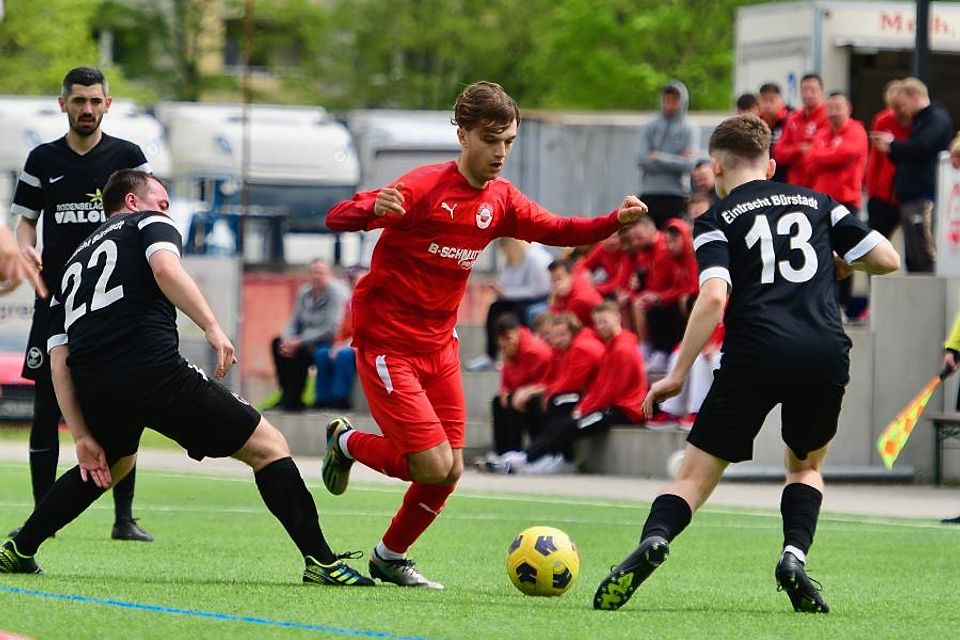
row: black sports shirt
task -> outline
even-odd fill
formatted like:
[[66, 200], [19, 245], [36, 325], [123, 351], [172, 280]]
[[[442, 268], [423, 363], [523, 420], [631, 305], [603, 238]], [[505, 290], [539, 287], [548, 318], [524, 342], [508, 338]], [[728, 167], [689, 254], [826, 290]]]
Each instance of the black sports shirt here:
[[111, 380], [129, 381], [148, 375], [163, 374], [181, 364], [175, 307], [164, 295], [157, 284], [147, 259], [157, 251], [169, 251], [180, 256], [182, 245], [180, 234], [170, 218], [156, 211], [114, 215], [83, 242], [69, 259], [51, 301], [51, 324], [47, 350], [66, 344], [70, 350], [68, 362], [73, 377], [88, 380], [96, 378], [108, 385]]
[[106, 220], [102, 203], [102, 190], [111, 174], [117, 170], [129, 167], [150, 172], [150, 166], [140, 148], [136, 144], [103, 133], [100, 142], [84, 155], [77, 154], [68, 145], [65, 137], [37, 146], [29, 153], [18, 182], [10, 212], [37, 221], [43, 213], [42, 245], [43, 276], [48, 289], [55, 290], [62, 274], [63, 265], [80, 243]]
[[849, 263], [859, 260], [884, 238], [861, 223], [846, 208], [827, 196], [801, 187], [769, 181], [757, 180], [740, 185], [694, 223], [694, 245], [699, 265], [701, 286], [709, 278], [722, 278], [730, 286], [730, 297], [724, 320], [726, 333], [723, 349], [723, 368], [731, 367], [748, 374], [789, 376], [815, 376], [825, 381], [848, 382], [850, 340], [843, 331], [835, 282], [834, 251]]

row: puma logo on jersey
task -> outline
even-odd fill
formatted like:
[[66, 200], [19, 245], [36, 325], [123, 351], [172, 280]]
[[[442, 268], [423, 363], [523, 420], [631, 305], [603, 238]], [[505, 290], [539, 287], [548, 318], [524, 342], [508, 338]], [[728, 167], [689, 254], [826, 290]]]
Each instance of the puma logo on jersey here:
[[449, 205], [445, 202], [441, 202], [441, 208], [449, 212], [452, 220], [454, 217], [455, 210], [458, 204]]
[[103, 211], [94, 209], [90, 210], [80, 210], [76, 211], [72, 210], [58, 211], [55, 214], [56, 222], [61, 224], [78, 223], [95, 223], [99, 224], [106, 221], [106, 217]]
[[65, 175], [61, 175], [57, 177], [50, 177], [49, 180], [49, 184], [53, 184], [61, 180], [64, 176]]

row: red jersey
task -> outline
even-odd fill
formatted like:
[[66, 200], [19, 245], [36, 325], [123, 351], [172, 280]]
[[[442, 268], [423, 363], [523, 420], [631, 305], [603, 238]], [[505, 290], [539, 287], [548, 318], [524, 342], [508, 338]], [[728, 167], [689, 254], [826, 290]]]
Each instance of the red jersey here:
[[795, 111], [788, 117], [781, 136], [773, 150], [773, 156], [777, 164], [787, 165], [787, 181], [791, 184], [809, 187], [810, 181], [804, 156], [799, 149], [801, 144], [811, 144], [818, 131], [828, 126], [825, 110], [825, 105], [821, 103], [810, 115], [802, 108]]
[[[893, 182], [896, 166], [890, 159], [888, 154], [871, 147], [868, 158], [866, 172], [866, 187], [868, 198], [877, 198], [887, 202], [894, 202]], [[892, 110], [888, 108], [875, 115], [871, 123], [871, 131], [880, 131], [892, 133], [895, 140], [905, 140], [910, 136], [911, 126], [902, 124], [896, 117]]]
[[602, 296], [593, 286], [585, 274], [575, 273], [573, 277], [573, 281], [570, 292], [565, 296], [554, 295], [551, 302], [550, 311], [556, 314], [566, 312], [573, 313], [584, 327], [593, 327], [592, 314], [594, 308], [603, 301]]
[[661, 306], [674, 305], [682, 298], [699, 293], [698, 266], [693, 246], [691, 228], [687, 223], [679, 219], [670, 219], [666, 226], [678, 230], [683, 242], [683, 250], [680, 257], [675, 257], [664, 247], [664, 251], [654, 253], [646, 285], [647, 290], [658, 294]]
[[551, 370], [553, 374], [548, 382], [544, 397], [548, 399], [562, 393], [583, 393], [592, 383], [601, 363], [605, 347], [591, 328], [583, 328], [575, 335], [568, 349], [558, 355]]
[[575, 271], [589, 274], [592, 281], [600, 273], [604, 274], [602, 280], [594, 285], [601, 295], [615, 292], [615, 285], [621, 264], [621, 257], [624, 252], [619, 243], [614, 250], [608, 249], [605, 243], [597, 243], [584, 258], [575, 265]]
[[841, 203], [860, 207], [864, 172], [866, 165], [868, 149], [868, 141], [867, 134], [861, 122], [850, 118], [841, 130], [835, 130], [829, 126], [820, 131], [814, 139], [812, 148], [807, 155], [807, 170], [811, 181], [810, 188], [830, 196]]
[[520, 337], [517, 353], [512, 357], [504, 361], [501, 378], [500, 392], [510, 393], [523, 386], [544, 383], [550, 370], [554, 355], [553, 350], [542, 340], [534, 335], [525, 327], [519, 327]]
[[582, 398], [578, 407], [583, 415], [602, 409], [617, 408], [634, 423], [642, 422], [643, 418], [641, 406], [647, 392], [647, 382], [644, 365], [640, 354], [637, 336], [629, 331], [623, 330], [606, 343], [601, 366], [592, 384]]
[[571, 246], [598, 242], [620, 228], [616, 211], [598, 218], [566, 218], [555, 215], [528, 198], [503, 177], [488, 181], [482, 189], [471, 186], [460, 172], [455, 161], [418, 167], [391, 184], [403, 183], [405, 216], [377, 216], [372, 212], [378, 190], [358, 193], [350, 200], [338, 203], [328, 211], [325, 223], [333, 231], [384, 230], [373, 253], [370, 271], [358, 284], [353, 297], [354, 345], [388, 353], [415, 354], [440, 350], [451, 338], [471, 268], [485, 247], [496, 237], [506, 236], [558, 246]]

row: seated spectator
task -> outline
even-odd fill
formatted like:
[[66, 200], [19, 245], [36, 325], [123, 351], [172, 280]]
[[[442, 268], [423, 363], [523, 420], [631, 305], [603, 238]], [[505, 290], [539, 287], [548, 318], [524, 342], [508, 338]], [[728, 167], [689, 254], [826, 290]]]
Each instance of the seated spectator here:
[[[339, 330], [331, 345], [322, 344], [316, 349], [314, 361], [316, 369], [315, 392], [315, 408], [352, 409], [352, 400], [351, 400], [356, 373], [355, 351], [351, 345], [353, 331], [352, 298], [347, 300], [344, 313], [344, 318]], [[347, 273], [351, 288], [354, 288], [362, 273], [363, 269], [350, 269]]]
[[315, 259], [310, 265], [310, 281], [299, 289], [291, 319], [280, 336], [272, 340], [272, 351], [281, 393], [277, 406], [286, 411], [302, 411], [306, 408], [301, 398], [306, 382], [308, 369], [313, 362], [316, 349], [322, 345], [331, 345], [344, 318], [344, 309], [349, 296], [347, 286], [332, 277], [329, 265], [323, 259]]
[[551, 262], [548, 269], [551, 280], [551, 301], [549, 309], [551, 313], [556, 314], [567, 312], [572, 313], [583, 326], [592, 326], [592, 311], [602, 300], [600, 293], [593, 287], [585, 275], [572, 268], [569, 262], [562, 260]]
[[494, 451], [498, 453], [522, 448], [524, 433], [532, 439], [539, 433], [540, 398], [537, 394], [542, 392], [554, 355], [548, 344], [531, 333], [529, 329], [521, 325], [517, 317], [511, 313], [498, 317], [494, 327], [497, 343], [503, 354], [504, 360], [499, 391], [492, 404]]
[[547, 268], [553, 259], [550, 253], [542, 246], [511, 238], [501, 238], [496, 242], [504, 257], [504, 263], [495, 282], [491, 285], [497, 297], [488, 310], [486, 320], [486, 352], [466, 364], [467, 371], [480, 371], [493, 369], [497, 354], [494, 326], [497, 319], [505, 313], [513, 313], [524, 326], [528, 326], [537, 311], [545, 309], [550, 288], [550, 279]]
[[650, 352], [648, 369], [662, 375], [666, 371], [668, 357], [682, 339], [692, 298], [698, 293], [698, 267], [693, 249], [691, 229], [684, 221], [674, 219], [668, 222], [667, 226], [661, 234], [665, 251], [658, 251], [655, 244], [649, 251], [648, 270], [644, 288], [636, 294], [634, 305], [637, 326], [645, 329], [645, 340]]
[[687, 220], [688, 224], [692, 224], [697, 218], [707, 212], [713, 204], [711, 198], [702, 193], [693, 193], [688, 201], [687, 210]]
[[715, 177], [710, 160], [699, 160], [695, 165], [691, 173], [691, 179], [692, 193], [706, 195], [709, 199], [711, 206], [716, 203], [720, 199], [715, 187]]
[[736, 105], [737, 115], [751, 114], [759, 116], [761, 115], [760, 106], [757, 96], [752, 93], [744, 93], [737, 98]]
[[573, 271], [576, 275], [581, 273], [587, 276], [595, 288], [602, 296], [608, 294], [614, 286], [621, 263], [621, 259], [624, 249], [621, 235], [617, 232], [593, 246], [581, 260], [574, 262], [574, 258], [567, 256], [567, 261], [573, 265]]
[[608, 301], [596, 306], [593, 319], [596, 334], [604, 346], [601, 362], [594, 379], [568, 416], [562, 415], [547, 422], [541, 433], [526, 450], [507, 452], [486, 465], [489, 470], [499, 473], [555, 473], [572, 471], [572, 461], [563, 452], [569, 453], [577, 439], [602, 433], [614, 424], [640, 424], [643, 420], [641, 406], [647, 391], [647, 381], [636, 335], [622, 328], [620, 310], [616, 303]]
[[[691, 367], [690, 372], [679, 394], [663, 402], [652, 418], [647, 421], [648, 428], [655, 429], [662, 425], [675, 426], [684, 431], [689, 431], [692, 427], [701, 406], [713, 381], [713, 372], [720, 367], [721, 354], [724, 332], [724, 325], [720, 323]], [[679, 349], [675, 349], [670, 357], [668, 371], [674, 367], [679, 356]]]

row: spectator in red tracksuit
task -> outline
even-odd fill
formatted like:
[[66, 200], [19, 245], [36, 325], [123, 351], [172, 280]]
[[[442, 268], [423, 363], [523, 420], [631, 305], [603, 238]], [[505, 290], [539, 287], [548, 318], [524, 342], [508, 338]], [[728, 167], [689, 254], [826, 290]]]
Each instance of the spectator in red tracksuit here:
[[358, 373], [371, 412], [383, 436], [355, 431], [343, 417], [329, 423], [322, 476], [327, 489], [336, 496], [345, 492], [354, 460], [376, 471], [411, 482], [398, 511], [370, 558], [371, 572], [379, 579], [406, 586], [441, 589], [442, 585], [425, 577], [404, 554], [441, 513], [462, 472], [466, 407], [454, 327], [472, 267], [484, 248], [494, 239], [505, 236], [557, 246], [572, 246], [597, 242], [645, 214], [647, 207], [634, 196], [625, 197], [618, 210], [594, 218], [565, 218], [553, 214], [523, 194], [500, 174], [517, 138], [520, 115], [516, 103], [497, 83], [477, 82], [466, 87], [457, 98], [453, 119], [461, 151], [456, 160], [418, 167], [381, 189], [361, 193], [330, 208], [324, 222], [334, 232], [384, 229], [373, 253], [370, 273], [359, 282], [353, 298], [354, 336]]
[[[868, 215], [869, 226], [889, 238], [900, 223], [900, 209], [895, 197], [893, 187], [896, 165], [891, 161], [887, 152], [875, 146], [869, 152], [866, 171], [866, 183]], [[870, 126], [870, 132], [885, 132], [893, 135], [894, 140], [906, 140], [910, 135], [911, 129], [910, 118], [900, 110], [897, 104], [900, 80], [893, 80], [886, 85], [884, 96], [886, 108], [875, 115]]]
[[[787, 121], [791, 113], [790, 107], [786, 105], [782, 97], [780, 87], [775, 83], [764, 83], [759, 90], [760, 116], [767, 124], [771, 131], [771, 150], [775, 149], [781, 137]], [[772, 180], [780, 182], [787, 182], [787, 167], [778, 165]]]
[[494, 450], [497, 454], [522, 448], [524, 432], [532, 440], [539, 433], [540, 402], [549, 374], [553, 367], [554, 353], [550, 346], [521, 325], [518, 318], [512, 314], [502, 314], [494, 324], [494, 332], [498, 346], [504, 357], [500, 388], [492, 403]]
[[646, 327], [646, 338], [651, 350], [651, 360], [663, 360], [663, 366], [669, 354], [682, 339], [689, 307], [698, 292], [698, 269], [694, 251], [690, 226], [682, 220], [671, 220], [661, 234], [665, 251], [654, 250], [650, 258], [650, 266], [645, 289], [638, 294], [634, 304], [635, 311]]
[[808, 74], [803, 77], [800, 85], [803, 108], [796, 110], [789, 116], [780, 139], [772, 151], [773, 157], [778, 165], [787, 166], [787, 183], [807, 187], [811, 184], [807, 168], [807, 155], [818, 132], [827, 126], [824, 99], [824, 92], [821, 78], [815, 74]]
[[[850, 118], [852, 106], [844, 93], [837, 91], [831, 93], [826, 102], [826, 109], [829, 125], [818, 133], [807, 156], [807, 165], [812, 189], [830, 196], [845, 207], [855, 217], [861, 205], [863, 180], [869, 145], [866, 131], [861, 122]], [[849, 314], [853, 278], [845, 278], [837, 282], [841, 307]]]
[[590, 282], [585, 273], [579, 272], [564, 260], [558, 260], [551, 263], [548, 267], [552, 283], [550, 312], [556, 314], [567, 312], [572, 313], [582, 325], [588, 327], [592, 327], [592, 312], [595, 307], [602, 302], [602, 297]]
[[611, 294], [615, 286], [617, 275], [621, 265], [621, 257], [624, 251], [621, 233], [615, 233], [592, 247], [583, 258], [573, 265], [574, 273], [586, 275], [598, 292], [603, 296]]
[[501, 473], [515, 473], [535, 464], [545, 456], [554, 456], [558, 452], [569, 451], [573, 442], [579, 438], [605, 432], [612, 424], [637, 424], [643, 421], [641, 407], [647, 388], [647, 379], [636, 335], [622, 328], [619, 306], [614, 301], [606, 301], [597, 307], [594, 313], [595, 332], [605, 346], [600, 367], [594, 380], [569, 417], [549, 422], [544, 428], [542, 434], [525, 451], [515, 455], [508, 453], [490, 466], [491, 470]]

